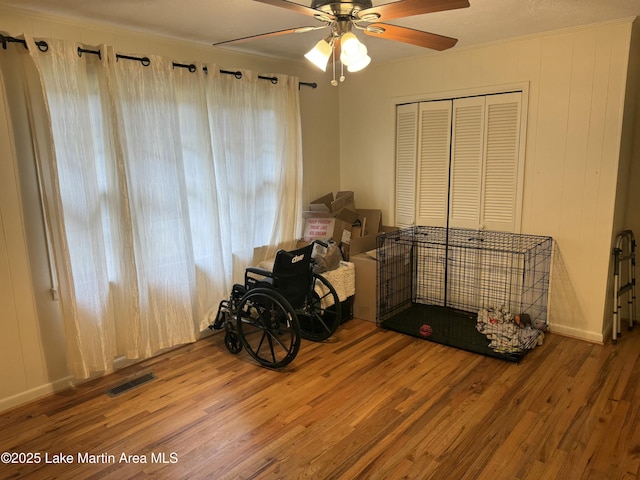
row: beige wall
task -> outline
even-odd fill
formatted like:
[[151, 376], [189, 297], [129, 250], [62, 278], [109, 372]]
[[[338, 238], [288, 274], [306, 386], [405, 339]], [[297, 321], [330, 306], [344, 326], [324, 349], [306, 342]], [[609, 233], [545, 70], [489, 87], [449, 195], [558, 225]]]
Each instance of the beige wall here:
[[[57, 303], [52, 299], [40, 208], [32, 161], [24, 158], [15, 159], [13, 143], [28, 140], [11, 138], [3, 95], [0, 95], [0, 288], [0, 370], [0, 411], [69, 385], [64, 349], [64, 334]], [[304, 177], [303, 195], [305, 203], [329, 191], [337, 191], [339, 186], [339, 147], [337, 142], [326, 142], [326, 138], [337, 139], [337, 90], [329, 85], [327, 76], [317, 72], [305, 63], [232, 53], [206, 45], [200, 45], [52, 17], [28, 13], [19, 10], [0, 8], [0, 32], [14, 37], [24, 33], [40, 38], [55, 38], [81, 42], [89, 46], [103, 44], [114, 45], [119, 53], [163, 55], [180, 62], [199, 61], [216, 64], [225, 69], [244, 68], [263, 73], [283, 73], [297, 76], [304, 82], [318, 82], [318, 89], [302, 87], [300, 93], [303, 137]]]
[[358, 191], [358, 203], [365, 208], [382, 208], [384, 223], [394, 222], [394, 106], [398, 103], [430, 98], [445, 98], [461, 94], [489, 92], [524, 85], [528, 91], [528, 105], [522, 221], [521, 232], [553, 236], [556, 242], [549, 316], [552, 331], [600, 342], [611, 316], [605, 308], [610, 262], [628, 58], [632, 24], [629, 20], [502, 42], [475, 48], [458, 49], [389, 64], [372, 64], [367, 70], [350, 76], [340, 90], [341, 162], [341, 189]]
[[[33, 391], [35, 395], [43, 393], [39, 389], [55, 380], [65, 376], [64, 371], [50, 380], [48, 373], [49, 368], [56, 370], [62, 361], [60, 350], [49, 359], [45, 358], [45, 348], [42, 338], [27, 252], [27, 244], [26, 227], [20, 205], [19, 175], [12, 158], [10, 127], [6, 120], [4, 105], [1, 100], [5, 95], [0, 95], [0, 273], [0, 361], [3, 366], [0, 372], [0, 411], [4, 401], [25, 391]], [[51, 324], [61, 327], [55, 318], [43, 318], [43, 326], [46, 330]]]
[[[632, 230], [635, 235], [640, 235], [640, 218], [638, 214], [640, 179], [639, 165], [640, 161], [640, 116], [638, 98], [640, 91], [640, 25], [637, 18], [633, 24], [630, 47], [621, 143], [621, 151], [615, 203], [612, 237], [612, 249], [615, 245], [617, 235], [624, 230]], [[614, 308], [614, 276], [610, 273], [607, 289], [605, 312], [612, 312]], [[626, 303], [629, 297], [621, 297], [622, 312], [621, 331], [623, 335], [627, 328], [628, 312]], [[612, 315], [605, 315], [605, 323], [606, 333], [610, 335]], [[627, 264], [623, 262], [622, 269], [626, 268]]]
[[626, 123], [625, 134], [626, 146], [631, 149], [632, 154], [629, 169], [629, 182], [627, 190], [627, 199], [624, 210], [624, 228], [632, 229], [638, 242], [640, 242], [640, 22], [638, 18], [634, 24], [631, 48], [629, 68], [630, 72], [628, 83], [629, 94], [627, 98], [627, 115], [630, 120]]

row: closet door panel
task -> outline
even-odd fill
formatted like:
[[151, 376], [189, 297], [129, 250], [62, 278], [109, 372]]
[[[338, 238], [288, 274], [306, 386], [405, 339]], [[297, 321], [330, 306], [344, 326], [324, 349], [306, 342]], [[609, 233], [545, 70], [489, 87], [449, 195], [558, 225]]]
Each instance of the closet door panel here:
[[447, 223], [448, 207], [449, 174], [451, 141], [451, 134], [452, 100], [426, 102], [420, 103], [419, 114], [418, 167], [417, 172], [418, 190], [415, 200], [417, 213], [416, 224], [421, 225], [446, 227]]
[[418, 137], [418, 104], [409, 104], [396, 106], [396, 180], [395, 184], [396, 212], [396, 226], [405, 227], [413, 225], [415, 220], [416, 196], [416, 164]]
[[453, 100], [453, 116], [450, 189], [449, 196], [450, 206], [449, 227], [478, 229], [482, 228], [480, 222], [481, 194], [482, 187], [485, 116], [485, 97], [471, 97]]
[[518, 197], [518, 175], [523, 163], [520, 153], [521, 92], [512, 93], [489, 96], [486, 100], [485, 118], [486, 128], [484, 143], [484, 164], [482, 204], [481, 211], [481, 224], [488, 230], [506, 231], [513, 232], [517, 230], [516, 219], [517, 206], [521, 203]]

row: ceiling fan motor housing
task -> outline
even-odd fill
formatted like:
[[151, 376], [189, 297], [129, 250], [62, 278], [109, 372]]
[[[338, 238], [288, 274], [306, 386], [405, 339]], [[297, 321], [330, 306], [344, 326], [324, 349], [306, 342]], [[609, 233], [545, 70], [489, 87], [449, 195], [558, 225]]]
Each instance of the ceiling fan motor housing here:
[[333, 0], [313, 0], [310, 8], [312, 8], [337, 17], [355, 17], [358, 12], [365, 9], [372, 8], [372, 4], [371, 0], [344, 1], [340, 0], [339, 1]]

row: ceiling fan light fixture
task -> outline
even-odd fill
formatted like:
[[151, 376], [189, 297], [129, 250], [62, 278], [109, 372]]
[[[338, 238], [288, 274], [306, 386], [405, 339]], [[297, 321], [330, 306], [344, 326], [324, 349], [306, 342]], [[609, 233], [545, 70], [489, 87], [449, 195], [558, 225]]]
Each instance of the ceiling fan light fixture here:
[[365, 55], [360, 57], [354, 62], [353, 62], [349, 65], [347, 65], [347, 70], [352, 73], [357, 72], [364, 69], [364, 68], [368, 66], [371, 61], [371, 59], [366, 53]]
[[[363, 43], [359, 43], [357, 49], [350, 54], [347, 50], [343, 49], [341, 53], [340, 60], [343, 64], [347, 66], [349, 71], [353, 71], [349, 68], [353, 68], [357, 65], [361, 65], [368, 57], [370, 59], [367, 54], [368, 53], [367, 48]], [[365, 67], [368, 62], [364, 65], [357, 70], [359, 70]]]
[[328, 61], [331, 56], [332, 52], [332, 45], [324, 39], [322, 39], [305, 55], [305, 59], [306, 58], [323, 71], [326, 71]]
[[355, 34], [351, 32], [348, 32], [341, 36], [341, 51], [347, 55], [350, 56], [358, 55], [359, 52], [364, 45], [359, 41]]

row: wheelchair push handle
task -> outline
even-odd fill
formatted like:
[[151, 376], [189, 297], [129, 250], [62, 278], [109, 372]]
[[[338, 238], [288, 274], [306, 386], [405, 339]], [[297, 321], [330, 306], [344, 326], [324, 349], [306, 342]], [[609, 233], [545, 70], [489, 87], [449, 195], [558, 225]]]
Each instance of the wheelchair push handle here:
[[[282, 250], [282, 251], [278, 252], [291, 260], [291, 259], [295, 258], [296, 254], [296, 251], [290, 251], [292, 252]], [[317, 239], [312, 242], [311, 242], [310, 246], [314, 246], [317, 244], [325, 248], [325, 249], [329, 247], [328, 243], [326, 243], [320, 240]], [[309, 251], [313, 251], [312, 249]]]

